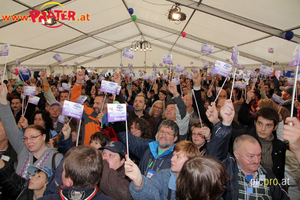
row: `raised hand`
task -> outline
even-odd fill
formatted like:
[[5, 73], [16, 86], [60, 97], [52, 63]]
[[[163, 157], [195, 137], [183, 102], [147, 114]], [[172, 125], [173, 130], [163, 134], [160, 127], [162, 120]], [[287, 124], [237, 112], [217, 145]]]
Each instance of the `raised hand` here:
[[142, 186], [143, 184], [143, 178], [138, 166], [128, 157], [128, 154], [125, 155], [126, 160], [124, 165], [125, 171], [125, 175], [130, 178], [133, 182], [134, 186], [137, 188]]
[[203, 135], [206, 141], [210, 141], [211, 136], [211, 132], [209, 128], [207, 127], [202, 127], [200, 130], [201, 135]]
[[249, 104], [251, 100], [253, 100], [255, 96], [254, 91], [255, 90], [250, 90], [247, 92], [247, 96], [246, 103]]
[[104, 115], [104, 112], [100, 111], [98, 115], [97, 116], [98, 121], [101, 123], [102, 123], [102, 119]]
[[207, 117], [209, 121], [215, 125], [219, 120], [218, 117], [218, 112], [216, 108], [216, 106], [214, 102], [212, 102], [210, 107], [209, 105], [208, 108], [206, 112]]
[[116, 71], [113, 75], [114, 78], [114, 82], [120, 85], [121, 83], [121, 79], [122, 79], [121, 75], [117, 72]]
[[48, 85], [47, 75], [45, 71], [43, 69], [40, 73], [41, 80], [42, 80], [44, 85]]
[[65, 123], [61, 131], [62, 132], [64, 136], [64, 140], [66, 140], [70, 137], [71, 131], [71, 129], [68, 123], [66, 125]]
[[178, 90], [177, 92], [177, 87], [173, 82], [169, 80], [169, 90], [173, 95], [174, 97], [178, 97], [179, 95]]
[[194, 87], [199, 87], [201, 82], [201, 77], [198, 71], [195, 72], [197, 73], [193, 74], [192, 79], [193, 77]]
[[76, 74], [76, 84], [78, 85], [82, 84], [83, 79], [84, 81], [85, 75], [85, 69], [82, 69], [81, 71]]
[[226, 100], [223, 106], [220, 111], [220, 114], [223, 120], [223, 122], [222, 120], [223, 125], [230, 126], [234, 118], [235, 114], [235, 112], [233, 104], [231, 100]]
[[4, 105], [6, 105], [8, 103], [7, 100], [7, 92], [8, 94], [6, 84], [2, 84], [1, 86], [0, 84], [0, 103]]
[[24, 129], [28, 127], [28, 121], [25, 117], [21, 115], [20, 119], [18, 123], [18, 125], [22, 126], [20, 127]]

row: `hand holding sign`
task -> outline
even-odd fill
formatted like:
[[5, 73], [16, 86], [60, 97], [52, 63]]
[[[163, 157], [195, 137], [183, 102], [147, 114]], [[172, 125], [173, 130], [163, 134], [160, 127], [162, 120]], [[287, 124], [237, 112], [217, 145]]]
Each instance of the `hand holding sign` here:
[[76, 83], [78, 86], [81, 85], [83, 80], [84, 80], [85, 76], [85, 69], [82, 69], [81, 71], [76, 74]]
[[71, 129], [68, 123], [66, 124], [64, 124], [64, 125], [61, 131], [62, 131], [62, 132], [64, 136], [64, 140], [66, 140], [70, 137], [71, 131]]

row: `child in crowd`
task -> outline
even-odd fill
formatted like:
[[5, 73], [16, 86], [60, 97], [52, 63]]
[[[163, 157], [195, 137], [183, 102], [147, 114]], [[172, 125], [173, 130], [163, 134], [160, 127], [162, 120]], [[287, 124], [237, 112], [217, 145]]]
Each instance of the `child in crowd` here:
[[106, 134], [102, 132], [95, 132], [92, 136], [91, 134], [90, 145], [91, 146], [92, 146], [96, 148], [97, 149], [98, 149], [105, 146], [105, 145], [111, 141], [110, 137]]
[[33, 166], [28, 166], [28, 173], [32, 175], [31, 179], [27, 180], [21, 177], [16, 174], [13, 166], [9, 163], [5, 162], [0, 158], [0, 184], [6, 192], [10, 192], [10, 199], [23, 200], [34, 200], [39, 198], [45, 195], [50, 194], [50, 189], [49, 191], [48, 183], [52, 181], [54, 177], [52, 168], [48, 167], [44, 167], [40, 168]]

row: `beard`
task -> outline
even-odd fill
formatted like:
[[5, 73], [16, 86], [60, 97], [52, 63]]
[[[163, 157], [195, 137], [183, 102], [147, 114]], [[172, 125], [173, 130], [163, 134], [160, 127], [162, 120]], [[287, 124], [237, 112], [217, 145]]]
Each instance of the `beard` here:
[[94, 113], [95, 111], [98, 115], [100, 112], [100, 108], [92, 108], [94, 109]]

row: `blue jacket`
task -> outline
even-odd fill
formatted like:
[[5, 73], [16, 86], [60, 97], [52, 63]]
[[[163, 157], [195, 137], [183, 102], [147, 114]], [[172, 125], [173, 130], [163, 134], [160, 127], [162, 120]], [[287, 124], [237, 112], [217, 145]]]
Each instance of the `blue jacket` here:
[[171, 191], [171, 198], [169, 199], [175, 199], [176, 197], [176, 181], [177, 177], [169, 170], [171, 169], [163, 169], [165, 170], [161, 170], [154, 175], [151, 179], [147, 180], [147, 179], [144, 175], [143, 178], [143, 185], [141, 189], [136, 189], [131, 181], [130, 187], [130, 191], [132, 196], [134, 200], [154, 200], [167, 199], [169, 187]]
[[[168, 150], [159, 156], [157, 155], [158, 149], [158, 142], [153, 140], [149, 139], [140, 138], [135, 136], [129, 131], [128, 132], [129, 151], [135, 156], [140, 159], [139, 167], [142, 174], [146, 176], [149, 168], [156, 172], [162, 169], [170, 168], [171, 166], [171, 161], [174, 145]], [[123, 144], [126, 144], [126, 132], [119, 132], [121, 133], [117, 133], [117, 135], [120, 140]]]
[[[226, 185], [227, 189], [223, 196], [224, 200], [238, 200], [238, 169], [237, 162], [228, 152], [229, 142], [231, 135], [232, 127], [223, 125], [221, 122], [218, 122], [213, 129], [211, 139], [207, 146], [207, 151], [209, 156], [215, 157], [224, 163], [227, 169], [228, 176], [228, 180]], [[275, 186], [272, 183], [269, 187], [271, 192], [272, 200], [288, 200], [289, 198], [286, 193], [279, 184]], [[270, 170], [264, 169], [266, 172], [266, 179], [274, 179], [275, 176]]]

